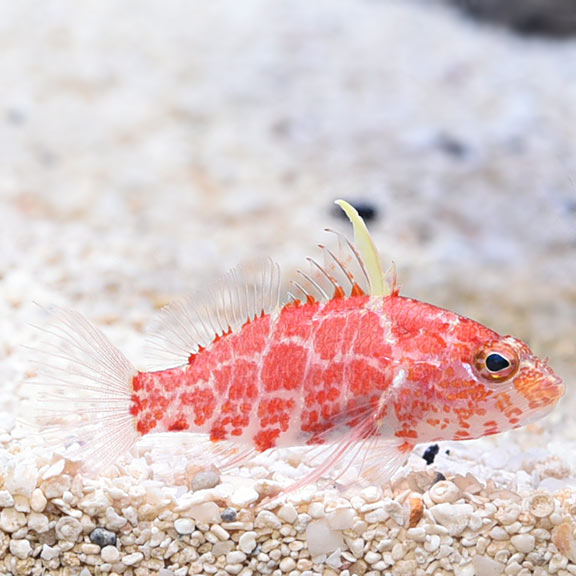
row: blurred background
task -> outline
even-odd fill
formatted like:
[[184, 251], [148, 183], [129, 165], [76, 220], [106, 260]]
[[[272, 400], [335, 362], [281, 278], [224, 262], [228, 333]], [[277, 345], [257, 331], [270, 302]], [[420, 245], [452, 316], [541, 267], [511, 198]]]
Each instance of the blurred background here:
[[[523, 338], [567, 380], [568, 392], [556, 421], [576, 402], [572, 388], [576, 375], [576, 87], [576, 6], [574, 1], [306, 0], [114, 1], [45, 1], [0, 2], [0, 408], [7, 428], [19, 384], [30, 368], [24, 348], [37, 337], [28, 324], [35, 305], [55, 303], [80, 310], [100, 326], [137, 363], [144, 361], [142, 333], [158, 309], [174, 297], [199, 290], [232, 266], [263, 256], [276, 258], [288, 279], [325, 238], [325, 227], [350, 233], [348, 224], [334, 208], [333, 201], [343, 197], [363, 209], [385, 261], [396, 261], [403, 293], [478, 319], [498, 331]], [[576, 429], [563, 425], [564, 435], [576, 440]]]

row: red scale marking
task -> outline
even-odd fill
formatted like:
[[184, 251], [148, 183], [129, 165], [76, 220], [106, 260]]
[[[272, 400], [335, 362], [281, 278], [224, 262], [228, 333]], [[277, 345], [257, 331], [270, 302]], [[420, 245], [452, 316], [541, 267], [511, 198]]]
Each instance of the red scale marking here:
[[242, 327], [241, 336], [237, 335], [233, 335], [235, 342], [235, 347], [240, 348], [242, 354], [250, 357], [261, 354], [267, 344], [270, 332], [270, 316], [264, 316], [247, 323]]
[[263, 384], [263, 390], [266, 392], [272, 392], [280, 390], [294, 390], [300, 387], [304, 380], [309, 351], [302, 346], [294, 344], [272, 344], [263, 360], [262, 380]]
[[348, 320], [344, 317], [338, 317], [332, 318], [323, 316], [315, 327], [314, 334], [314, 347], [315, 351], [321, 359], [332, 360], [336, 351], [341, 351], [343, 347], [342, 337]]
[[[311, 336], [313, 327], [312, 320], [317, 313], [321, 306], [318, 302], [313, 304], [294, 306], [285, 306], [278, 319], [274, 334], [274, 338], [278, 341], [285, 341], [296, 337], [306, 342]], [[264, 342], [260, 351], [264, 350], [266, 342]]]
[[[503, 415], [508, 426], [520, 423], [522, 412], [516, 403], [517, 394], [522, 394], [534, 409], [549, 403], [548, 390], [538, 384], [539, 371], [526, 369], [516, 374], [513, 391], [509, 386], [498, 392], [471, 376], [468, 369], [476, 351], [489, 342], [499, 340], [498, 335], [480, 325], [424, 303], [399, 297], [384, 298], [380, 310], [373, 308], [378, 302], [363, 296], [337, 298], [326, 303], [313, 302], [286, 306], [273, 321], [267, 316], [250, 321], [237, 333], [225, 335], [191, 358], [187, 367], [148, 374], [138, 374], [134, 379], [131, 413], [135, 415], [139, 432], [187, 429], [208, 432], [214, 441], [235, 438], [251, 441], [258, 450], [277, 447], [284, 435], [298, 433], [288, 437], [302, 443], [324, 443], [328, 431], [337, 425], [342, 434], [368, 417], [379, 421], [388, 414], [399, 423], [395, 436], [404, 439], [404, 450], [409, 451], [416, 440], [476, 437], [497, 432]], [[391, 388], [398, 370], [403, 370], [404, 379]]]
[[378, 369], [372, 366], [362, 359], [353, 359], [346, 363], [346, 371], [350, 389], [350, 393], [354, 396], [358, 396], [363, 397], [368, 396], [376, 391], [384, 392], [389, 387], [392, 380], [391, 375], [384, 369]]

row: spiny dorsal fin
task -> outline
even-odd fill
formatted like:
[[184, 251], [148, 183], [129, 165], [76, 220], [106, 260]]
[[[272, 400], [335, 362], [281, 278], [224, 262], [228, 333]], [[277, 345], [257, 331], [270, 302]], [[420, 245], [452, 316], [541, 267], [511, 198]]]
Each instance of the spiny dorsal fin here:
[[[149, 343], [150, 356], [155, 360], [153, 367], [165, 368], [186, 364], [191, 356], [229, 332], [236, 332], [247, 322], [261, 315], [270, 313], [280, 305], [280, 275], [278, 265], [270, 260], [256, 267], [241, 267], [231, 271], [203, 294], [188, 296], [169, 305], [160, 313], [158, 321], [150, 332]], [[310, 302], [364, 295], [377, 296], [386, 296], [397, 293], [394, 268], [389, 282], [382, 270], [377, 250], [362, 219], [354, 208], [342, 199], [337, 202], [354, 225], [355, 245], [339, 233], [335, 233], [338, 239], [338, 247], [334, 250], [321, 245], [325, 261], [321, 264], [309, 258], [310, 272], [299, 271], [299, 279], [291, 281], [296, 293], [287, 295], [294, 301]]]
[[310, 272], [299, 271], [300, 278], [292, 283], [297, 291], [296, 295], [289, 294], [293, 300], [302, 300], [307, 301], [312, 300], [324, 302], [334, 298], [365, 295], [376, 296], [389, 296], [397, 293], [395, 266], [391, 267], [387, 273], [383, 272], [378, 253], [364, 222], [356, 210], [348, 203], [342, 200], [335, 201], [346, 213], [353, 225], [355, 240], [354, 245], [338, 232], [338, 248], [335, 252], [324, 246], [320, 246], [324, 255], [324, 263], [320, 264], [311, 258], [307, 259], [311, 265]]
[[188, 362], [191, 355], [208, 346], [218, 338], [230, 332], [236, 332], [246, 323], [263, 314], [268, 314], [279, 306], [280, 274], [278, 265], [270, 259], [253, 266], [243, 266], [232, 270], [219, 281], [200, 294], [194, 294], [173, 302], [164, 308], [149, 333], [147, 349], [152, 362], [151, 367], [162, 369], [182, 365]]

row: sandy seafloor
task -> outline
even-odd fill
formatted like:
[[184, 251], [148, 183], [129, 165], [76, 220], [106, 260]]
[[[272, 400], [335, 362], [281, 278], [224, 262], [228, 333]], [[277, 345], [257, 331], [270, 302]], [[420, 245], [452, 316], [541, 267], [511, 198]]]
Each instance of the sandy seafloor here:
[[[576, 574], [576, 427], [574, 423], [576, 359], [576, 40], [524, 38], [474, 23], [433, 2], [375, 0], [159, 2], [3, 2], [0, 11], [0, 574], [235, 574], [484, 575]], [[279, 261], [286, 279], [313, 254], [325, 227], [350, 232], [331, 204], [338, 197], [373, 204], [378, 216], [369, 223], [384, 259], [396, 261], [403, 293], [448, 308], [526, 340], [565, 380], [568, 392], [552, 415], [531, 427], [492, 439], [444, 445], [431, 470], [448, 478], [432, 487], [419, 447], [393, 487], [303, 491], [268, 509], [258, 508], [268, 484], [296, 472], [293, 457], [243, 470], [213, 488], [197, 489], [219, 480], [212, 471], [194, 478], [191, 492], [181, 477], [174, 484], [153, 478], [143, 457], [125, 463], [116, 477], [87, 478], [52, 463], [50, 455], [23, 427], [23, 381], [33, 370], [26, 346], [36, 342], [37, 303], [67, 306], [88, 315], [137, 366], [145, 366], [143, 332], [159, 308], [171, 299], [203, 288], [232, 266], [267, 255]]]

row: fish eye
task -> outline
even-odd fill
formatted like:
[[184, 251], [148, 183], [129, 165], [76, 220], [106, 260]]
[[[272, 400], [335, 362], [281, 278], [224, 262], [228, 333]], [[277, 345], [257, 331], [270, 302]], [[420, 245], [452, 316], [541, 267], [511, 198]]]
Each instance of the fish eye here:
[[494, 346], [489, 346], [481, 350], [476, 356], [474, 361], [474, 365], [479, 375], [484, 379], [493, 382], [502, 382], [514, 376], [518, 369], [518, 358], [514, 350], [502, 347], [501, 349]]
[[490, 353], [486, 358], [485, 362], [487, 369], [491, 372], [499, 372], [509, 367], [510, 363], [505, 357], [500, 354], [496, 353]]

